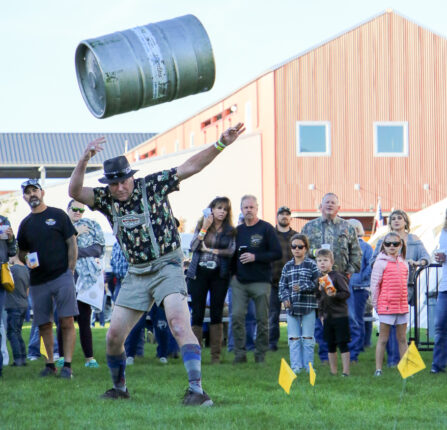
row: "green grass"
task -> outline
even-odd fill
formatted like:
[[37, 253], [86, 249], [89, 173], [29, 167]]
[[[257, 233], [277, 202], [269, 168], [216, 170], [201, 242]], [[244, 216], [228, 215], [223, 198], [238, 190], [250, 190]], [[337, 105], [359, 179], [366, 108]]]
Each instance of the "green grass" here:
[[[237, 366], [231, 364], [234, 355], [226, 352], [223, 365], [210, 366], [209, 350], [205, 349], [203, 356], [203, 386], [216, 404], [211, 408], [186, 408], [181, 405], [181, 399], [187, 385], [185, 372], [181, 359], [170, 359], [168, 365], [162, 365], [155, 358], [155, 345], [146, 344], [145, 358], [135, 360], [135, 366], [129, 366], [126, 371], [128, 387], [132, 397], [130, 401], [106, 401], [98, 398], [111, 385], [105, 358], [105, 329], [94, 328], [95, 357], [101, 365], [99, 369], [84, 368], [82, 353], [78, 339], [73, 363], [74, 379], [69, 381], [56, 378], [39, 379], [38, 374], [44, 365], [43, 359], [29, 363], [25, 368], [5, 367], [0, 385], [0, 429], [136, 429], [145, 427], [183, 429], [314, 429], [393, 429], [395, 424], [397, 429], [434, 429], [447, 428], [447, 374], [431, 375], [429, 371], [432, 355], [431, 351], [421, 353], [428, 368], [408, 379], [402, 399], [403, 382], [397, 369], [385, 369], [382, 378], [374, 378], [374, 348], [368, 349], [360, 358], [359, 364], [352, 366], [350, 378], [329, 376], [329, 368], [320, 366], [317, 357], [315, 363], [317, 375], [315, 387], [310, 386], [308, 376], [299, 373], [288, 396], [277, 383], [281, 356], [289, 360], [284, 327], [278, 352], [268, 354], [265, 365], [255, 365], [252, 353], [248, 355], [249, 363]], [[29, 339], [29, 326], [24, 331], [24, 339]]]

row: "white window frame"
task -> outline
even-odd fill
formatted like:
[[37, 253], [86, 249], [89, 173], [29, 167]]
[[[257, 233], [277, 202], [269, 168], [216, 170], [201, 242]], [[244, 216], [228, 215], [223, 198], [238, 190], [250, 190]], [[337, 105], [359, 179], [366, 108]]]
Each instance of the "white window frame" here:
[[[409, 153], [408, 132], [408, 122], [404, 121], [384, 121], [380, 122], [373, 122], [374, 144], [374, 157], [408, 157]], [[401, 126], [403, 129], [403, 152], [393, 152], [395, 153], [387, 152], [378, 152], [378, 126]]]
[[[331, 156], [331, 126], [330, 121], [296, 121], [296, 155], [300, 157], [320, 157]], [[301, 152], [300, 139], [300, 126], [325, 126], [325, 130], [326, 150], [325, 152]]]
[[174, 144], [174, 152], [179, 152], [180, 148], [180, 144], [179, 140], [176, 140]]
[[192, 148], [194, 147], [194, 139], [195, 135], [194, 132], [191, 132], [190, 134], [189, 143], [189, 147]]

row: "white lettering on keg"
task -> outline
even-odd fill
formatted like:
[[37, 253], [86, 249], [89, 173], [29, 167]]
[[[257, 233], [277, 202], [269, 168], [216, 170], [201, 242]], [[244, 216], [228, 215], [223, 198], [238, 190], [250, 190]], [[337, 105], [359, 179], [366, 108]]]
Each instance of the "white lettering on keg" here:
[[124, 227], [129, 229], [137, 226], [141, 224], [142, 224], [141, 218], [137, 216], [133, 215], [128, 215], [121, 218], [121, 221]]
[[131, 30], [139, 39], [143, 48], [146, 52], [151, 69], [153, 90], [152, 98], [155, 99], [164, 98], [167, 96], [168, 80], [168, 76], [165, 63], [164, 63], [160, 48], [154, 36], [146, 26], [142, 26], [140, 27], [136, 27]]

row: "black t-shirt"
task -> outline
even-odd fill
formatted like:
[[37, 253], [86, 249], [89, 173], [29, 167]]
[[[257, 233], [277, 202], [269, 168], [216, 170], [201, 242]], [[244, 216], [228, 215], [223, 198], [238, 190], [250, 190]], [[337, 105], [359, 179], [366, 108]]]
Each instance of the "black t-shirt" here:
[[30, 285], [36, 285], [53, 280], [65, 273], [68, 268], [68, 248], [65, 241], [77, 233], [69, 217], [63, 210], [52, 207], [48, 207], [45, 211], [35, 214], [31, 213], [20, 223], [18, 234], [18, 243], [20, 251], [35, 252], [38, 254], [39, 266], [31, 270], [30, 277]]
[[[243, 223], [237, 227], [236, 250], [237, 265], [236, 270], [236, 276], [240, 283], [263, 282], [271, 282], [272, 275], [271, 262], [281, 258], [282, 252], [280, 244], [274, 229], [271, 224], [260, 219], [254, 226], [247, 226]], [[239, 249], [240, 246], [247, 246], [246, 250], [241, 253], [247, 252], [255, 254], [255, 261], [251, 263], [242, 264], [239, 259], [240, 254]]]

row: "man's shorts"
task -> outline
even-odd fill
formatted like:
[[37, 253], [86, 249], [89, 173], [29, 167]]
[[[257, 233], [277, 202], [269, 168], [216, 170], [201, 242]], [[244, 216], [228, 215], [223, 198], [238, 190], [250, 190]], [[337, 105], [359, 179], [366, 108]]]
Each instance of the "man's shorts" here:
[[38, 326], [54, 321], [53, 310], [55, 303], [59, 318], [64, 317], [77, 316], [79, 313], [76, 298], [76, 294], [73, 274], [69, 268], [66, 272], [55, 279], [41, 284], [30, 286], [30, 292], [33, 304], [33, 322]]
[[409, 313], [406, 313], [402, 314], [379, 314], [379, 322], [382, 323], [393, 326], [393, 325], [397, 325], [408, 324], [408, 319]]
[[154, 301], [160, 307], [165, 297], [171, 294], [178, 293], [187, 297], [187, 289], [182, 265], [183, 259], [182, 251], [180, 249], [163, 256], [147, 265], [146, 273], [137, 274], [132, 272], [134, 268], [139, 266], [129, 266], [129, 270], [122, 282], [120, 291], [116, 301], [117, 305], [144, 312], [148, 310]]

